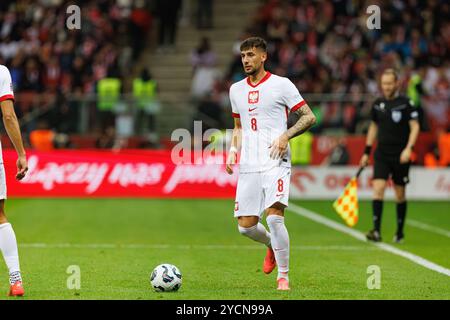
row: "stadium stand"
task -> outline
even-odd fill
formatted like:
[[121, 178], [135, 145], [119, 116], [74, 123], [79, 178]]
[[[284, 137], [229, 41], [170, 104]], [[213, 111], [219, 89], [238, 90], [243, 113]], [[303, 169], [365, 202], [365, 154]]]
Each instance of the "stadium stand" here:
[[[239, 56], [239, 41], [250, 35], [264, 36], [269, 42], [269, 70], [292, 79], [313, 109], [319, 121], [312, 132], [316, 135], [357, 135], [365, 133], [371, 104], [377, 91], [377, 76], [385, 67], [396, 67], [401, 73], [402, 91], [408, 94], [422, 112], [423, 145], [417, 151], [420, 164], [434, 143], [438, 149], [449, 144], [438, 143], [440, 132], [449, 132], [450, 64], [450, 36], [449, 5], [447, 1], [414, 1], [374, 2], [382, 7], [382, 29], [369, 30], [366, 25], [366, 3], [342, 0], [327, 1], [285, 0], [207, 1], [213, 19], [199, 30], [198, 7], [203, 1], [187, 0], [177, 2], [178, 24], [174, 45], [158, 50], [158, 26], [162, 25], [161, 1], [125, 0], [78, 1], [82, 12], [82, 30], [69, 30], [65, 27], [66, 7], [71, 1], [57, 0], [52, 1], [8, 0], [0, 3], [0, 63], [10, 67], [15, 87], [17, 111], [27, 138], [43, 118], [54, 132], [70, 135], [71, 147], [111, 146], [107, 139], [112, 132], [129, 142], [124, 146], [143, 147], [169, 146], [170, 131], [178, 127], [191, 127], [192, 119], [209, 119], [225, 127], [230, 127], [228, 88], [234, 82], [244, 77]], [[159, 113], [156, 121], [150, 116], [158, 133], [149, 143], [148, 133], [131, 120], [136, 93], [133, 85], [144, 69], [151, 73], [152, 92], [160, 101]], [[117, 79], [121, 83], [116, 88], [121, 97], [113, 122], [103, 126], [99, 108], [99, 84], [104, 78]], [[202, 64], [201, 58], [209, 59], [214, 54], [215, 82], [202, 96], [192, 99], [193, 68], [189, 62], [195, 57], [195, 66]], [[195, 55], [195, 51], [201, 38], [210, 40], [210, 55]], [[447, 150], [440, 150], [439, 154], [447, 154]]]
[[[402, 91], [408, 93], [418, 107], [423, 107], [433, 130], [439, 127], [448, 127], [447, 115], [450, 84], [450, 22], [444, 18], [449, 12], [449, 3], [444, 1], [420, 2], [412, 1], [380, 2], [381, 12], [390, 12], [390, 15], [382, 15], [381, 29], [369, 30], [366, 25], [365, 2], [339, 1], [293, 1], [267, 0], [262, 4], [245, 34], [257, 34], [269, 40], [269, 69], [277, 74], [286, 76], [292, 79], [306, 96], [310, 93], [321, 95], [326, 93], [338, 98], [327, 102], [312, 95], [309, 100], [321, 120], [318, 131], [327, 128], [345, 128], [347, 133], [362, 133], [367, 126], [362, 123], [367, 119], [371, 100], [370, 96], [377, 92], [377, 76], [385, 67], [394, 67], [401, 72]], [[240, 79], [244, 76], [240, 64], [240, 56], [236, 57], [230, 68], [228, 76], [233, 81]], [[364, 102], [365, 94], [370, 95]], [[341, 99], [345, 94], [349, 99]]]
[[[40, 119], [45, 118], [53, 129], [69, 134], [80, 132], [81, 103], [90, 102], [88, 97], [95, 95], [97, 82], [110, 75], [120, 78], [126, 84], [135, 61], [140, 55], [152, 22], [152, 16], [144, 1], [125, 0], [121, 1], [106, 0], [98, 1], [77, 1], [82, 13], [82, 27], [79, 31], [66, 29], [67, 7], [73, 2], [60, 0], [50, 1], [36, 1], [20, 0], [18, 1], [2, 1], [0, 7], [0, 63], [8, 66], [12, 75], [16, 97], [16, 108], [25, 132], [29, 133], [35, 129]], [[95, 108], [90, 108], [89, 112], [95, 112]]]

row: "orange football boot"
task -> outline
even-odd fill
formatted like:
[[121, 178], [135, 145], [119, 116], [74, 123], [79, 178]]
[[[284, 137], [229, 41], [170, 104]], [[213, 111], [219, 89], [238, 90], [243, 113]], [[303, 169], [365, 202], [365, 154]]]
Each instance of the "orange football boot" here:
[[10, 290], [8, 296], [23, 296], [25, 292], [21, 281], [17, 281], [12, 285], [10, 286]]
[[276, 262], [274, 253], [272, 248], [268, 248], [267, 251], [264, 261], [263, 268], [263, 272], [267, 274], [269, 274], [273, 271], [276, 266]]

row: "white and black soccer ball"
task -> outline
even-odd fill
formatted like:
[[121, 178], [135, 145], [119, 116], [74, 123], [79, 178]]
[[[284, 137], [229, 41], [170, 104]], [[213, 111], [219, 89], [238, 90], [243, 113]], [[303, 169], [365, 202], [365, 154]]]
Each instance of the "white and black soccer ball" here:
[[164, 292], [177, 291], [181, 287], [182, 281], [182, 276], [180, 270], [176, 266], [169, 264], [160, 264], [153, 270], [151, 274], [150, 279], [151, 284], [155, 291], [160, 292]]

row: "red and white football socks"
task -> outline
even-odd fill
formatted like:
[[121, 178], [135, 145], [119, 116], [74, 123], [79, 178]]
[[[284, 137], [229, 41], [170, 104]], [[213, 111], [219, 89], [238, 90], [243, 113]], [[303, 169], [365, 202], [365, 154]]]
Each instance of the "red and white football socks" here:
[[274, 252], [276, 261], [278, 268], [278, 275], [277, 279], [284, 278], [288, 281], [289, 261], [289, 237], [287, 229], [284, 222], [284, 217], [276, 215], [269, 215], [266, 219], [270, 231], [271, 237], [271, 242], [272, 248]]
[[239, 226], [238, 227], [241, 234], [255, 241], [265, 244], [265, 245], [270, 247], [271, 243], [271, 236], [269, 232], [266, 229], [263, 224], [259, 223], [251, 227], [247, 228]]
[[10, 223], [4, 223], [0, 225], [0, 251], [2, 252], [4, 259], [9, 271], [10, 277], [10, 283], [13, 284], [18, 281], [22, 281], [20, 271], [19, 259], [17, 243], [15, 234], [13, 229]]

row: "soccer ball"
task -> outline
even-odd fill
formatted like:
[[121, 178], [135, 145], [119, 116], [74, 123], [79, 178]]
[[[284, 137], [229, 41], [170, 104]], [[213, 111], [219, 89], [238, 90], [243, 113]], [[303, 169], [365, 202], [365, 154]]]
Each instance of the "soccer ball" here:
[[164, 292], [177, 291], [181, 287], [182, 281], [182, 276], [180, 270], [176, 266], [169, 264], [160, 264], [153, 270], [151, 274], [150, 279], [151, 284], [155, 291], [160, 292]]

